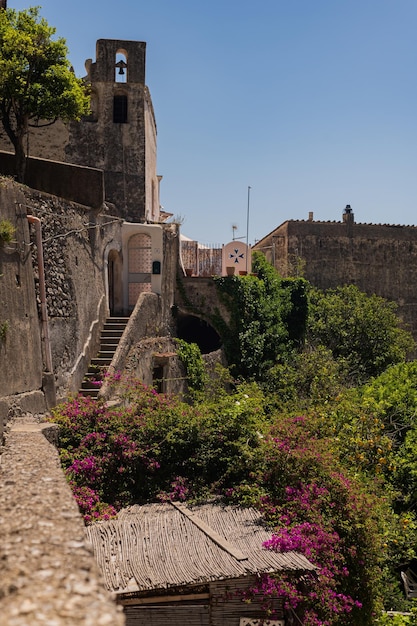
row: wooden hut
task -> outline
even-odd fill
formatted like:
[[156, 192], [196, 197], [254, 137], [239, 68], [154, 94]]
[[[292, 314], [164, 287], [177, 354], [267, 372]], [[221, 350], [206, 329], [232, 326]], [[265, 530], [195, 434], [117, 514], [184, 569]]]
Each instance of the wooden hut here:
[[206, 504], [190, 508], [181, 503], [162, 503], [130, 507], [120, 512], [117, 519], [90, 525], [86, 530], [107, 587], [124, 607], [127, 626], [232, 626], [285, 625], [282, 600], [274, 600], [274, 613], [268, 619], [260, 597], [248, 602], [243, 594], [254, 585], [261, 574], [284, 571], [302, 574], [316, 569], [305, 557], [295, 552], [277, 553], [263, 548], [262, 543], [271, 537], [271, 532], [263, 524], [261, 515], [256, 509]]

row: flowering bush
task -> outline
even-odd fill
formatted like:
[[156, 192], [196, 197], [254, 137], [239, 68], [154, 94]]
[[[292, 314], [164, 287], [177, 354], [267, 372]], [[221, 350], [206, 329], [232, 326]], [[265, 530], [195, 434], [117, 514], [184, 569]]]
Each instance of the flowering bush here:
[[[375, 495], [370, 495], [357, 480], [348, 477], [342, 470], [329, 440], [316, 437], [316, 424], [311, 417], [277, 417], [263, 445], [263, 462], [252, 475], [251, 479], [229, 491], [228, 495], [232, 500], [258, 505], [274, 530], [270, 541], [266, 543], [266, 548], [281, 551], [295, 550], [305, 555], [317, 568], [316, 574], [299, 580], [287, 575], [264, 576], [259, 587], [255, 591], [267, 597], [283, 597], [287, 610], [302, 614], [303, 624], [311, 626], [342, 624], [364, 625], [372, 623], [372, 615], [379, 610], [383, 554], [383, 521], [389, 513], [383, 500]], [[308, 591], [304, 587], [309, 578]]]
[[390, 500], [378, 495], [379, 483], [362, 483], [343, 469], [338, 456], [339, 443], [330, 437], [331, 429], [324, 425], [322, 416], [290, 416], [265, 413], [270, 406], [256, 384], [236, 384], [230, 394], [221, 389], [206, 395], [197, 395], [193, 406], [156, 392], [135, 380], [118, 374], [113, 382], [121, 399], [120, 406], [109, 408], [99, 401], [78, 397], [54, 409], [54, 419], [61, 427], [61, 458], [76, 499], [87, 523], [100, 519], [109, 519], [124, 505], [155, 500], [188, 500], [215, 494], [235, 502], [259, 507], [271, 527], [271, 538], [266, 547], [272, 550], [295, 550], [305, 555], [317, 568], [316, 574], [298, 580], [289, 575], [263, 576], [254, 592], [263, 594], [267, 602], [269, 597], [283, 597], [287, 611], [295, 611], [306, 626], [348, 625], [369, 626], [379, 612], [383, 576], [386, 591], [387, 556], [415, 527], [412, 516], [399, 518], [390, 511]]
[[72, 488], [74, 496], [86, 523], [97, 521], [100, 519], [107, 520], [117, 515], [116, 509], [112, 506], [101, 503], [98, 493], [88, 487], [80, 487], [71, 481], [70, 484]]
[[260, 430], [263, 423], [262, 396], [255, 385], [240, 385], [232, 395], [219, 391], [215, 401], [198, 402], [192, 407], [174, 398], [159, 394], [134, 379], [117, 375], [118, 393], [124, 402], [117, 408], [108, 408], [100, 401], [79, 396], [53, 410], [53, 420], [60, 425], [60, 455], [67, 475], [73, 487], [94, 490], [94, 497], [82, 498], [79, 503], [87, 522], [101, 517], [101, 510], [108, 514], [106, 506], [111, 505], [117, 510], [133, 502], [145, 502], [156, 498], [183, 499], [220, 491], [244, 476], [255, 458], [260, 445]]

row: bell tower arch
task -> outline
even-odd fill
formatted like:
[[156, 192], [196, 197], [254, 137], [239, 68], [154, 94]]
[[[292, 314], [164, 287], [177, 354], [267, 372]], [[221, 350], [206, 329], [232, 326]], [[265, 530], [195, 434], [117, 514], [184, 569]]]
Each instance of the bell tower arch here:
[[79, 122], [71, 122], [69, 139], [66, 149], [66, 162], [98, 168], [104, 171], [106, 201], [113, 205], [112, 212], [129, 222], [146, 222], [151, 216], [154, 221], [159, 221], [159, 194], [154, 194], [159, 188], [156, 170], [156, 124], [150, 94], [145, 82], [146, 42], [113, 39], [99, 39], [96, 44], [96, 61], [87, 60], [85, 81], [90, 85], [93, 98], [91, 115]]

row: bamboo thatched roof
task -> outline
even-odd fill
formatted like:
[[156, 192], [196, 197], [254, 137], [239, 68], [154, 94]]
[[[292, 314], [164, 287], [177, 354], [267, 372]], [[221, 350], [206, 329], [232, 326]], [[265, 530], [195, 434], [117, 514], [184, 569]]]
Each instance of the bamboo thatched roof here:
[[120, 594], [169, 588], [235, 578], [266, 572], [315, 570], [314, 566], [303, 556], [295, 552], [276, 553], [262, 547], [263, 542], [271, 537], [271, 532], [263, 525], [261, 514], [254, 509], [210, 504], [189, 508], [177, 502], [128, 507], [119, 513], [117, 519], [106, 522], [100, 522], [87, 527], [86, 532], [109, 590]]

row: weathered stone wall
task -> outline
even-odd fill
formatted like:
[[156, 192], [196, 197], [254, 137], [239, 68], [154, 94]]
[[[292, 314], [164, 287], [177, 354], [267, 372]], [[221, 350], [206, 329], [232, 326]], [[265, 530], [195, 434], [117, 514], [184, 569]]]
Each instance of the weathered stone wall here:
[[0, 249], [0, 260], [3, 276], [0, 280], [2, 296], [0, 303], [0, 323], [9, 319], [9, 330], [0, 348], [0, 398], [43, 389], [42, 373], [46, 366], [42, 364], [39, 318], [36, 303], [39, 299], [36, 239], [34, 225], [29, 227], [26, 214], [30, 213], [41, 220], [49, 335], [51, 345], [53, 372], [58, 400], [71, 392], [76, 392], [90, 360], [98, 352], [100, 328], [108, 314], [104, 270], [104, 251], [109, 242], [120, 237], [121, 220], [107, 215], [97, 216], [95, 211], [18, 185], [7, 179], [0, 180], [1, 217], [8, 217], [18, 226], [17, 243]]
[[0, 220], [9, 220], [16, 229], [13, 243], [0, 243], [0, 420], [0, 445], [5, 423], [12, 414], [20, 410], [19, 397], [24, 406], [22, 410], [32, 409], [35, 413], [45, 411], [45, 403], [42, 391], [42, 361], [40, 328], [36, 303], [35, 288], [28, 223], [24, 206], [25, 200], [22, 190], [7, 178], [0, 178]]
[[[30, 127], [29, 132], [29, 156], [44, 158], [48, 158], [60, 162], [65, 162], [65, 147], [68, 142], [69, 133], [68, 126], [59, 120], [52, 125], [36, 127]], [[14, 152], [13, 146], [4, 130], [0, 124], [0, 147], [1, 151]]]
[[[34, 189], [58, 196], [67, 200], [95, 208], [100, 208], [104, 201], [104, 181], [103, 172], [97, 169], [78, 166], [32, 157], [27, 159], [25, 179], [25, 184]], [[15, 176], [15, 160], [14, 153], [6, 152], [0, 152], [0, 172], [4, 175]]]
[[[5, 178], [1, 188], [1, 216], [9, 217], [19, 228], [18, 243], [0, 250], [0, 263], [5, 267], [0, 308], [0, 322], [10, 320], [10, 330], [0, 348], [1, 377], [0, 398], [44, 389], [42, 373], [45, 369], [41, 355], [40, 325], [35, 296], [39, 300], [37, 266], [37, 252], [34, 226], [29, 226], [26, 214], [30, 213], [41, 221], [49, 334], [52, 356], [52, 366], [58, 400], [77, 391], [90, 361], [98, 352], [100, 330], [108, 313], [105, 270], [105, 252], [113, 242], [121, 240], [122, 220], [108, 215], [97, 215], [94, 210], [28, 189]], [[163, 227], [164, 256], [162, 266], [162, 292], [148, 316], [144, 316], [143, 309], [137, 324], [138, 333], [131, 333], [132, 341], [146, 336], [170, 334], [172, 325], [171, 310], [174, 300], [178, 252], [178, 228], [174, 224]], [[0, 407], [2, 414], [8, 414], [8, 404]]]
[[409, 226], [359, 224], [352, 222], [288, 221], [257, 243], [255, 248], [263, 252], [269, 260], [283, 276], [302, 274], [314, 285], [322, 289], [334, 288], [339, 285], [354, 284], [363, 291], [369, 294], [375, 294], [398, 304], [398, 313], [417, 338], [417, 227]]
[[29, 190], [25, 193], [28, 210], [41, 219], [44, 249], [45, 276], [47, 287], [47, 302], [52, 350], [53, 366], [58, 396], [65, 396], [69, 392], [76, 392], [91, 358], [96, 355], [99, 343], [99, 334], [103, 323], [108, 314], [104, 275], [104, 250], [109, 242], [120, 236], [121, 220], [110, 216], [97, 216], [94, 211], [51, 196], [43, 196]]
[[74, 498], [61, 468], [57, 451], [50, 442], [51, 424], [40, 424], [28, 419], [15, 421], [7, 437], [0, 467], [0, 520], [1, 530], [0, 555], [1, 569], [0, 584], [1, 624], [11, 626], [121, 626], [126, 623], [121, 607], [116, 605], [115, 600], [106, 590], [90, 545], [86, 543], [83, 521]]
[[174, 341], [171, 337], [159, 337], [144, 339], [136, 343], [130, 350], [126, 363], [126, 372], [130, 374], [148, 386], [153, 386], [155, 382], [153, 376], [154, 368], [160, 365], [163, 369], [163, 389], [164, 393], [181, 395], [187, 387], [185, 383], [186, 377], [185, 370], [183, 365], [176, 354], [177, 347]]
[[164, 320], [171, 320], [171, 309], [175, 302], [176, 292], [176, 279], [178, 270], [179, 250], [179, 227], [175, 224], [167, 224], [163, 226], [163, 262], [161, 294], [161, 315]]
[[[215, 283], [211, 278], [195, 277], [180, 277], [177, 282], [176, 297], [175, 303], [179, 310], [185, 313], [196, 315], [207, 322], [215, 328], [215, 318], [219, 315], [227, 324], [230, 320], [230, 312], [224, 304], [219, 298]], [[221, 332], [222, 328], [217, 331]]]

